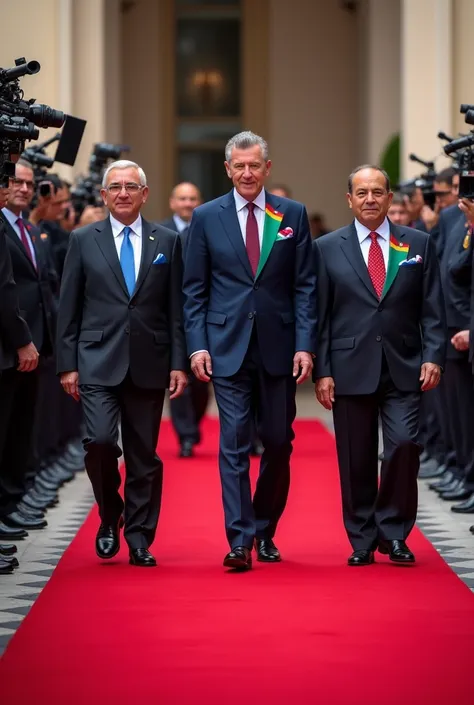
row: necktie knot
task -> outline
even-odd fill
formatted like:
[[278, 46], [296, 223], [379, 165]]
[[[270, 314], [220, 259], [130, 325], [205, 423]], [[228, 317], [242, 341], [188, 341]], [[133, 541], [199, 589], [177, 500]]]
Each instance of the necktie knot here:
[[248, 210], [250, 214], [253, 214], [255, 208], [255, 204], [252, 202], [248, 202], [247, 205]]
[[129, 238], [131, 232], [131, 228], [128, 226], [126, 226], [123, 230], [123, 234], [124, 238]]
[[377, 232], [373, 231], [371, 232], [370, 233], [370, 237], [373, 243], [377, 242], [378, 234]]

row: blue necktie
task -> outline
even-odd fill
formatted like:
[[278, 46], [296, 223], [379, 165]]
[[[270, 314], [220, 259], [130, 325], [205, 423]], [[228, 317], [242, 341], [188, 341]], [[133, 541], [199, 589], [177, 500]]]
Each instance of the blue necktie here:
[[131, 297], [134, 291], [136, 279], [135, 278], [135, 268], [134, 253], [132, 244], [130, 240], [131, 227], [126, 226], [123, 231], [123, 240], [120, 252], [120, 262], [126, 284], [130, 297]]

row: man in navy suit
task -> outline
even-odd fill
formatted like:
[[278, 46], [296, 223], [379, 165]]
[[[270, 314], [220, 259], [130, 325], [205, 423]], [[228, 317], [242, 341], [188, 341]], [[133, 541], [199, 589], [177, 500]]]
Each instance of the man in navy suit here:
[[[445, 315], [439, 269], [434, 246], [428, 234], [406, 227], [396, 226], [386, 218], [392, 197], [387, 173], [377, 167], [361, 166], [350, 175], [347, 198], [356, 219], [351, 224], [314, 241], [319, 300], [319, 339], [314, 374], [317, 398], [324, 407], [333, 410], [342, 493], [344, 524], [353, 549], [348, 565], [363, 566], [373, 563], [376, 547], [397, 563], [413, 563], [415, 559], [405, 542], [415, 522], [417, 509], [417, 478], [420, 448], [417, 438], [421, 393], [437, 386], [445, 359], [446, 339]], [[378, 488], [378, 415], [382, 420], [384, 458]]]
[[[219, 460], [227, 537], [231, 550], [224, 559], [224, 566], [242, 570], [252, 568], [251, 550], [255, 541], [258, 561], [279, 562], [280, 554], [272, 539], [286, 504], [290, 478], [289, 462], [292, 448], [296, 385], [308, 378], [312, 369], [312, 358], [316, 345], [316, 281], [311, 265], [311, 240], [306, 210], [302, 204], [269, 194], [263, 187], [271, 167], [266, 140], [251, 132], [242, 132], [230, 139], [225, 150], [225, 169], [234, 186], [230, 193], [197, 208], [194, 212], [189, 232], [184, 277], [185, 308], [185, 329], [192, 370], [199, 380], [208, 381], [212, 378], [220, 419], [220, 445]], [[249, 456], [252, 438], [252, 422], [255, 412], [264, 449], [255, 494], [252, 501], [249, 477]]]

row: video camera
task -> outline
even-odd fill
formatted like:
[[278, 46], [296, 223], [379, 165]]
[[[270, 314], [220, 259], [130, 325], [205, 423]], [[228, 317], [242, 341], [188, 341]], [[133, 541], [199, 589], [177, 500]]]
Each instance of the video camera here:
[[8, 186], [9, 178], [15, 176], [15, 167], [14, 163], [24, 150], [26, 140], [37, 140], [39, 136], [39, 131], [36, 127], [60, 127], [64, 124], [66, 117], [64, 113], [43, 104], [35, 104], [35, 99], [24, 100], [24, 93], [20, 87], [19, 80], [22, 76], [37, 74], [40, 70], [40, 64], [36, 61], [27, 62], [25, 58], [20, 58], [15, 61], [15, 67], [8, 69], [0, 69], [0, 186]]
[[[471, 132], [458, 138], [452, 140], [443, 148], [446, 154], [453, 157], [457, 162], [460, 176], [459, 183], [459, 198], [474, 199], [474, 131]], [[474, 125], [474, 105], [470, 104], [461, 104], [460, 108], [460, 112], [465, 115], [465, 122], [470, 125]]]
[[123, 152], [129, 151], [130, 147], [126, 145], [117, 145], [101, 142], [95, 144], [89, 162], [89, 175], [79, 178], [75, 186], [71, 191], [71, 198], [77, 214], [80, 214], [86, 206], [102, 207], [103, 203], [100, 192], [104, 172], [110, 160], [118, 160]]
[[420, 164], [426, 168], [426, 172], [423, 173], [417, 178], [405, 181], [399, 183], [396, 188], [403, 193], [411, 192], [414, 188], [420, 188], [423, 196], [424, 204], [434, 210], [436, 195], [434, 188], [434, 183], [436, 174], [433, 161], [426, 161], [411, 153], [409, 159]]

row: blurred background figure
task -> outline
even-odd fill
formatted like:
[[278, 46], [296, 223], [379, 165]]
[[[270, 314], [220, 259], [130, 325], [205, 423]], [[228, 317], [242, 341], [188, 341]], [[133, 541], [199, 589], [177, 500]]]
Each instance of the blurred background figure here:
[[292, 192], [290, 188], [286, 185], [282, 184], [276, 184], [269, 189], [269, 193], [275, 196], [292, 199]]
[[406, 198], [400, 192], [395, 192], [393, 195], [392, 201], [388, 211], [388, 217], [392, 223], [398, 225], [409, 226], [410, 218], [410, 214], [407, 205]]
[[[189, 373], [189, 384], [181, 396], [170, 401], [170, 410], [173, 427], [179, 440], [180, 448], [179, 455], [183, 458], [193, 457], [193, 448], [201, 441], [200, 423], [206, 412], [209, 399], [209, 385], [198, 380], [194, 375]], [[169, 206], [173, 216], [165, 220], [161, 224], [179, 234], [182, 246], [183, 258], [186, 250], [188, 230], [194, 209], [201, 203], [201, 195], [199, 190], [193, 183], [183, 182], [174, 187], [170, 196]]]
[[313, 213], [309, 215], [309, 220], [311, 236], [313, 240], [319, 237], [328, 233], [329, 229], [325, 223], [325, 219], [323, 215], [319, 213]]

